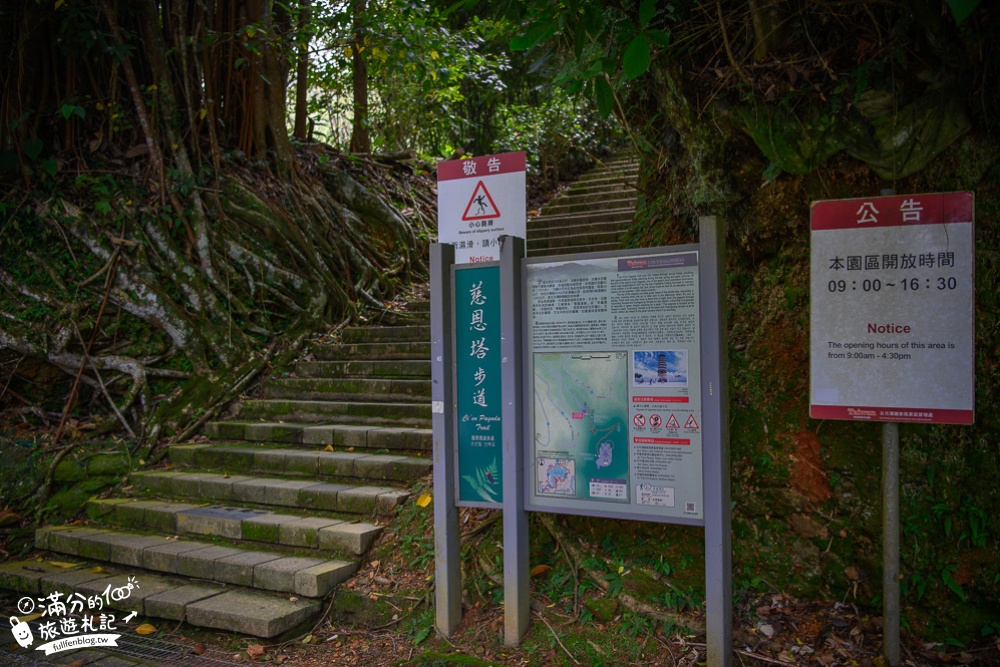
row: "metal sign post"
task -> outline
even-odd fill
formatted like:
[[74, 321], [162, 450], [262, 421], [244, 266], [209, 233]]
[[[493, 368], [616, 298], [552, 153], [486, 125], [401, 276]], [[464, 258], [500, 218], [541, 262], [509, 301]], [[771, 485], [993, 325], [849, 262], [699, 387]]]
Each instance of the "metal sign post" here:
[[813, 202], [811, 211], [810, 416], [814, 418], [886, 422], [882, 428], [883, 598], [883, 653], [890, 667], [900, 664], [899, 512], [899, 422], [970, 424], [974, 421], [974, 333], [973, 329], [974, 261], [974, 198], [971, 192], [895, 196], [886, 191], [879, 197]]
[[521, 261], [525, 255], [525, 241], [521, 238], [501, 235], [501, 360], [503, 395], [502, 407], [503, 435], [503, 522], [504, 544], [504, 641], [507, 646], [517, 646], [528, 630], [530, 618], [528, 519], [522, 490], [525, 478], [524, 454], [521, 439], [523, 433], [522, 332], [523, 282]]
[[460, 530], [457, 507], [457, 490], [454, 484], [456, 465], [454, 449], [453, 334], [451, 269], [454, 261], [454, 247], [447, 244], [432, 244], [430, 248], [432, 410], [435, 566], [435, 626], [443, 636], [450, 636], [461, 620], [461, 577]]
[[731, 501], [728, 402], [728, 355], [725, 286], [726, 224], [712, 217], [702, 217], [700, 221], [701, 287], [703, 295], [701, 311], [702, 353], [703, 459], [705, 523], [706, 609], [706, 636], [709, 666], [714, 667], [729, 667], [732, 663], [732, 618]]

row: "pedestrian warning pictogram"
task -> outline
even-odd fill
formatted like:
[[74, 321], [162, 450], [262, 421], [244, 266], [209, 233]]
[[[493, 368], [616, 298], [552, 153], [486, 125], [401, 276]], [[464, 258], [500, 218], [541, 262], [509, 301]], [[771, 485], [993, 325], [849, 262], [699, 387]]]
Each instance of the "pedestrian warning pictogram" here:
[[688, 418], [685, 423], [684, 428], [695, 429], [699, 428], [699, 425], [692, 413]]
[[680, 425], [675, 415], [671, 414], [666, 423], [666, 428], [680, 428]]
[[500, 217], [500, 212], [485, 185], [483, 181], [479, 180], [475, 188], [462, 217], [462, 221], [475, 221], [480, 220], [495, 219]]

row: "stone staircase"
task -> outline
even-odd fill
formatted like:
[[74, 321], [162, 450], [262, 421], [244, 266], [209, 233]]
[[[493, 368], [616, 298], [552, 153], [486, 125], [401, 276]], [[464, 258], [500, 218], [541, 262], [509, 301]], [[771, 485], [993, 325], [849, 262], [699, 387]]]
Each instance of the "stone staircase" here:
[[[236, 418], [207, 424], [208, 443], [171, 446], [166, 467], [132, 473], [124, 495], [87, 502], [87, 523], [68, 526], [45, 526], [36, 532], [36, 547], [50, 553], [48, 558], [0, 563], [0, 588], [37, 598], [54, 593], [105, 596], [111, 610], [139, 613], [130, 626], [151, 619], [183, 620], [193, 625], [270, 638], [312, 622], [321, 611], [323, 599], [353, 573], [399, 505], [407, 500], [411, 485], [431, 471], [430, 341], [428, 301], [409, 304], [410, 317], [404, 325], [345, 329], [338, 344], [315, 345], [288, 376], [267, 380], [261, 397], [243, 401]], [[593, 169], [528, 222], [528, 254], [538, 256], [615, 249], [635, 210], [636, 160], [621, 156]], [[115, 601], [107, 592], [126, 589], [130, 595]], [[79, 475], [93, 474], [96, 458]]]
[[625, 229], [634, 216], [636, 207], [636, 183], [638, 176], [638, 161], [633, 157], [625, 155], [614, 157], [583, 175], [575, 184], [545, 205], [539, 215], [528, 220], [527, 229], [527, 250], [529, 256], [545, 256], [618, 249]]
[[262, 397], [244, 401], [236, 419], [207, 424], [208, 442], [170, 447], [167, 467], [132, 473], [127, 496], [89, 501], [87, 525], [42, 527], [36, 533], [36, 546], [55, 555], [47, 559], [0, 564], [0, 586], [37, 597], [55, 592], [92, 596], [127, 585], [130, 575], [139, 583], [124, 600], [109, 600], [112, 609], [139, 612], [139, 617], [184, 620], [193, 625], [271, 638], [311, 621], [320, 613], [323, 598], [352, 574], [398, 506], [406, 500], [413, 482], [431, 472], [429, 311], [427, 301], [410, 304], [412, 325], [346, 329], [338, 345], [315, 345], [289, 376], [266, 381]]

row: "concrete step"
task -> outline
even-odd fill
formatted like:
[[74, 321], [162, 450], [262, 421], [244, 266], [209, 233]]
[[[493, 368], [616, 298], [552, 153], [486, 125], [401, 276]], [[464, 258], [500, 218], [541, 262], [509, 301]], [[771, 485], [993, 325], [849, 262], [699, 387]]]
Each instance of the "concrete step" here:
[[639, 170], [637, 166], [629, 166], [625, 165], [606, 169], [597, 169], [582, 175], [575, 183], [580, 185], [597, 183], [602, 181], [635, 182], [639, 175]]
[[295, 372], [298, 377], [330, 378], [345, 377], [398, 378], [412, 378], [429, 379], [431, 375], [430, 359], [424, 360], [353, 361], [299, 361], [295, 367]]
[[357, 568], [357, 562], [292, 556], [281, 552], [224, 547], [207, 541], [187, 540], [107, 529], [47, 526], [36, 530], [35, 543], [36, 548], [117, 565], [258, 589], [312, 597], [324, 597], [338, 584], [352, 575]]
[[365, 424], [392, 424], [403, 426], [429, 427], [431, 422], [431, 406], [429, 401], [418, 403], [394, 403], [273, 399], [245, 400], [239, 415], [244, 419], [282, 420], [290, 422], [319, 422]]
[[407, 491], [385, 486], [373, 486], [344, 483], [319, 482], [314, 479], [289, 479], [218, 473], [172, 471], [144, 471], [131, 474], [130, 480], [143, 491], [162, 497], [190, 498], [219, 503], [238, 503], [266, 507], [279, 507], [317, 510], [370, 516], [377, 515], [391, 515], [397, 506], [405, 501], [409, 495]]
[[[59, 566], [43, 559], [0, 564], [0, 587], [35, 596], [46, 596], [59, 591], [66, 600], [76, 592], [86, 599], [101, 598], [103, 611], [138, 612], [140, 616], [185, 621], [195, 626], [232, 631], [266, 638], [277, 636], [315, 617], [321, 610], [320, 598], [353, 573], [357, 564], [219, 547], [206, 542], [183, 541], [87, 528], [41, 528], [36, 535], [36, 546], [59, 554]], [[98, 554], [96, 562], [77, 555], [81, 552]], [[186, 577], [200, 579], [196, 583]]]
[[537, 257], [559, 256], [582, 253], [612, 251], [621, 249], [620, 243], [603, 243], [584, 247], [574, 246], [568, 246], [560, 248], [542, 249], [533, 250], [529, 248], [527, 251], [527, 255], [532, 258]]
[[172, 445], [169, 450], [170, 463], [177, 469], [221, 470], [227, 473], [284, 475], [406, 482], [414, 481], [428, 474], [431, 469], [431, 459], [393, 454], [376, 454], [369, 450], [353, 451], [326, 451], [315, 444], [315, 449], [297, 449], [197, 444], [197, 445]]
[[269, 380], [264, 387], [264, 395], [268, 398], [285, 398], [307, 400], [352, 400], [371, 401], [376, 400], [397, 402], [430, 401], [431, 384], [429, 379], [383, 379], [361, 378], [279, 378]]
[[545, 208], [550, 208], [556, 206], [572, 204], [582, 204], [603, 203], [610, 200], [636, 197], [635, 187], [618, 186], [606, 186], [584, 190], [572, 190], [561, 194], [548, 203]]
[[357, 343], [333, 345], [317, 345], [312, 350], [313, 357], [318, 360], [424, 360], [430, 358], [430, 338], [429, 333], [425, 340], [418, 342], [403, 342], [372, 344]]
[[586, 221], [582, 219], [578, 223], [571, 226], [528, 228], [528, 242], [535, 240], [585, 234], [606, 233], [614, 233], [621, 234], [625, 232], [627, 225], [613, 221]]
[[307, 516], [217, 505], [205, 506], [187, 503], [144, 500], [129, 498], [93, 499], [87, 503], [87, 515], [93, 522], [135, 530], [150, 530], [171, 535], [218, 537], [240, 541], [247, 547], [257, 548], [263, 546], [318, 550], [335, 553], [350, 559], [366, 554], [381, 532], [381, 527], [344, 518]]
[[572, 227], [587, 222], [613, 222], [617, 224], [626, 225], [631, 222], [635, 215], [635, 208], [626, 207], [626, 208], [606, 210], [601, 211], [559, 215], [547, 215], [543, 209], [542, 214], [527, 221], [527, 228], [529, 234], [541, 229], [551, 228]]
[[599, 232], [553, 236], [546, 238], [536, 238], [528, 239], [527, 245], [529, 250], [545, 250], [569, 247], [583, 247], [587, 248], [606, 243], [616, 243], [624, 235], [624, 231], [611, 231], [607, 232]]
[[257, 443], [303, 444], [374, 450], [413, 451], [430, 453], [432, 448], [432, 434], [430, 429], [419, 428], [367, 426], [346, 424], [324, 425], [307, 424], [227, 421], [223, 422], [209, 422], [206, 426], [206, 434], [214, 438], [226, 440], [239, 440]]
[[404, 342], [424, 342], [430, 340], [430, 325], [413, 325], [411, 326], [372, 327], [355, 327], [344, 329], [342, 339], [344, 344], [361, 343]]
[[635, 196], [626, 197], [610, 198], [600, 202], [569, 203], [565, 204], [557, 203], [547, 205], [542, 211], [540, 218], [550, 215], [562, 215], [578, 213], [589, 213], [596, 214], [602, 211], [615, 209], [630, 208], [634, 209], [636, 205], [637, 200]]

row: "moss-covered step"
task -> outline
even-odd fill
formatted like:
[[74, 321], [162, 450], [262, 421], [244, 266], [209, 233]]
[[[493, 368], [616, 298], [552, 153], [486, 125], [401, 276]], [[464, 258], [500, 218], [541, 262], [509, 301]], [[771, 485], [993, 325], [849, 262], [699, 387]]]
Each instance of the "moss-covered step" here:
[[430, 325], [414, 325], [412, 326], [374, 327], [345, 328], [342, 333], [342, 339], [344, 344], [361, 343], [406, 342], [421, 342], [430, 340]]
[[[351, 576], [357, 570], [357, 563], [352, 561], [290, 556], [282, 552], [244, 549], [219, 546], [210, 542], [186, 540], [109, 530], [49, 526], [36, 530], [36, 548], [131, 568], [137, 568], [209, 581], [309, 597], [324, 597], [337, 585]], [[42, 578], [42, 584], [44, 594], [46, 578]], [[58, 575], [50, 575], [50, 583]]]
[[171, 471], [146, 471], [133, 474], [132, 480], [140, 489], [159, 496], [197, 499], [213, 502], [248, 504], [259, 506], [310, 509], [372, 516], [390, 514], [409, 497], [408, 492], [393, 487], [320, 482], [313, 479], [287, 479], [211, 473]]
[[[103, 597], [106, 590], [128, 589], [129, 577], [134, 577], [133, 586], [127, 597], [117, 601], [108, 595], [109, 607], [122, 612], [136, 611], [143, 617], [182, 621], [205, 628], [225, 630], [265, 638], [277, 636], [317, 616], [321, 609], [321, 602], [314, 598], [289, 599], [289, 595], [234, 587], [229, 584], [202, 582], [194, 583], [181, 577], [157, 575], [131, 567], [115, 567], [103, 562], [83, 561], [59, 555], [60, 567], [45, 560], [14, 561], [0, 564], [0, 587], [25, 595], [38, 596], [58, 591], [68, 598], [78, 592], [86, 598], [99, 595]], [[75, 561], [75, 566], [67, 568], [70, 560]]]
[[429, 379], [338, 378], [297, 378], [270, 379], [264, 386], [264, 395], [269, 398], [287, 398], [299, 400], [353, 400], [370, 401], [374, 400], [398, 402], [430, 401], [431, 383]]
[[[271, 422], [226, 421], [206, 423], [205, 433], [212, 438], [230, 441], [246, 441], [250, 443], [269, 443], [314, 445], [361, 449], [423, 452], [430, 453], [432, 449], [432, 431], [428, 428], [398, 427], [388, 427], [369, 425], [335, 424], [290, 424]], [[238, 459], [244, 458], [237, 447], [228, 452]]]
[[327, 378], [350, 377], [393, 378], [404, 378], [429, 379], [431, 375], [430, 361], [429, 360], [378, 360], [370, 361], [366, 360], [346, 361], [301, 361], [296, 364], [295, 370], [297, 377]]
[[301, 400], [285, 399], [256, 399], [243, 402], [239, 415], [243, 419], [259, 419], [268, 421], [348, 423], [361, 424], [391, 424], [422, 427], [431, 427], [431, 406], [429, 400], [419, 403]]
[[[176, 469], [187, 468], [214, 469], [232, 473], [266, 473], [283, 475], [405, 482], [413, 481], [431, 472], [431, 459], [395, 454], [377, 454], [370, 451], [328, 451], [318, 446], [312, 449], [255, 448], [200, 444], [172, 446], [169, 451], [170, 462]], [[358, 434], [364, 438], [367, 434], [362, 431]]]
[[312, 350], [313, 357], [318, 360], [385, 360], [430, 359], [430, 343], [428, 335], [427, 341], [372, 344], [362, 343], [319, 345], [314, 346]]
[[87, 516], [102, 527], [113, 526], [136, 530], [154, 531], [171, 535], [219, 537], [264, 545], [334, 552], [350, 558], [361, 556], [369, 550], [383, 528], [370, 523], [356, 522], [352, 518], [308, 516], [218, 505], [201, 506], [188, 503], [144, 500], [132, 498], [119, 499], [93, 499], [87, 505]]

